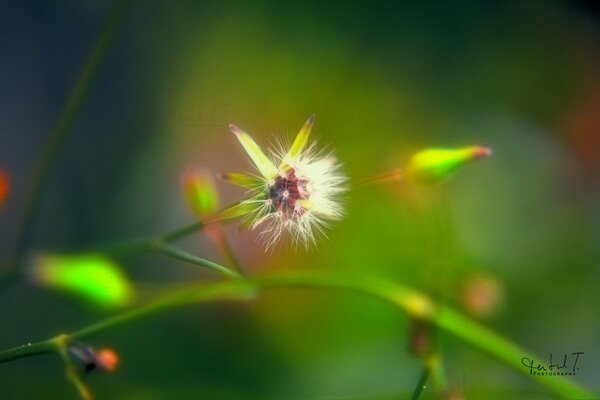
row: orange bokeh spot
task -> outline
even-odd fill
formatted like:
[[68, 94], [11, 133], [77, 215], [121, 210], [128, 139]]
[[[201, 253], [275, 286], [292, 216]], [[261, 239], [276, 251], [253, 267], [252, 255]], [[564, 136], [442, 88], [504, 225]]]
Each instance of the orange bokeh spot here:
[[0, 207], [2, 207], [3, 206], [5, 202], [9, 192], [10, 184], [8, 176], [5, 171], [0, 169]]
[[116, 368], [119, 362], [119, 358], [117, 354], [113, 350], [106, 348], [97, 351], [96, 356], [96, 361], [99, 366], [106, 371], [113, 372]]
[[478, 276], [467, 279], [462, 291], [462, 300], [463, 304], [470, 313], [478, 317], [484, 317], [491, 316], [501, 308], [504, 296], [503, 286], [498, 280], [490, 276]]

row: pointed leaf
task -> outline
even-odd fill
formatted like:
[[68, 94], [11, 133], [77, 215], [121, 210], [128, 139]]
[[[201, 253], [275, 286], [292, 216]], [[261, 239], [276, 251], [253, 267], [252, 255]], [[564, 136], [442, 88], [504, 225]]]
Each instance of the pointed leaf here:
[[274, 178], [278, 174], [278, 170], [276, 167], [255, 142], [248, 134], [236, 126], [230, 123], [229, 127], [232, 133], [234, 133], [259, 171], [265, 178], [270, 179]]
[[287, 160], [293, 160], [297, 158], [301, 153], [304, 149], [308, 141], [312, 127], [314, 123], [315, 119], [315, 115], [313, 114], [306, 121], [301, 129], [298, 133], [290, 149], [286, 155], [284, 159]]
[[209, 224], [237, 218], [245, 216], [252, 212], [256, 209], [256, 205], [246, 201], [241, 201], [231, 206], [226, 208], [205, 220], [205, 223]]
[[223, 173], [218, 175], [219, 179], [220, 179], [228, 183], [235, 184], [235, 185], [250, 189], [256, 189], [264, 184], [263, 180], [256, 176], [244, 173], [231, 172], [229, 173]]

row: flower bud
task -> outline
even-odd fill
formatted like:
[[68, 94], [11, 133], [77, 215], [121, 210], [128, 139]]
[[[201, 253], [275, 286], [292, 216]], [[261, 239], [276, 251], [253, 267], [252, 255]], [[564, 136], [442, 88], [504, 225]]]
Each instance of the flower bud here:
[[104, 348], [96, 350], [92, 347], [79, 343], [77, 343], [70, 346], [68, 350], [70, 357], [81, 365], [86, 373], [96, 369], [100, 369], [109, 372], [114, 372], [119, 362], [118, 354], [110, 348]]
[[212, 175], [204, 169], [190, 168], [184, 172], [182, 180], [185, 196], [190, 207], [198, 216], [204, 216], [212, 214], [216, 211], [219, 205], [219, 197]]
[[444, 180], [452, 175], [455, 171], [471, 162], [489, 156], [492, 152], [490, 148], [479, 146], [470, 146], [461, 148], [432, 148], [423, 150], [412, 156], [406, 168], [406, 177], [413, 181], [421, 183], [436, 183]]
[[133, 286], [117, 264], [102, 255], [90, 253], [65, 255], [53, 254], [43, 254], [36, 257], [31, 271], [31, 276], [34, 282], [40, 286], [73, 295], [95, 306], [106, 309], [120, 307], [128, 304], [133, 297], [134, 291]]
[[103, 369], [109, 372], [113, 372], [116, 368], [119, 362], [118, 354], [109, 348], [103, 348], [98, 350], [96, 354], [96, 361], [99, 366]]

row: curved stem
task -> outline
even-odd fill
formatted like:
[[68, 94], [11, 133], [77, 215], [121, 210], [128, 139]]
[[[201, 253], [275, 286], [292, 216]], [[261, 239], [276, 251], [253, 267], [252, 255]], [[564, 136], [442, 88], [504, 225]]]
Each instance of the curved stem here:
[[112, 243], [95, 247], [90, 251], [97, 251], [114, 256], [124, 256], [137, 254], [155, 249], [157, 243], [167, 243], [175, 241], [202, 229], [207, 225], [202, 220], [183, 226], [165, 234], [144, 238], [130, 240], [122, 242]]
[[[430, 322], [471, 346], [506, 364], [518, 372], [544, 385], [562, 398], [594, 399], [594, 395], [569, 379], [561, 376], [545, 377], [530, 375], [529, 370], [520, 364], [523, 357], [533, 359], [537, 358], [498, 334], [471, 320], [448, 307], [434, 304], [428, 297], [416, 291], [388, 280], [359, 275], [353, 276], [314, 271], [303, 271], [248, 280], [239, 279], [210, 284], [201, 284], [192, 288], [179, 291], [175, 293], [64, 336], [68, 344], [89, 338], [116, 327], [196, 302], [205, 302], [229, 299], [234, 300], [247, 300], [252, 298], [255, 293], [270, 288], [303, 288], [338, 289], [355, 292], [379, 299], [398, 307], [414, 318], [420, 318]], [[0, 363], [35, 355], [51, 352], [47, 341], [29, 346], [21, 346], [0, 352]]]
[[219, 224], [214, 227], [212, 234], [209, 235], [215, 244], [230, 267], [232, 267], [239, 275], [243, 276], [245, 275], [240, 263], [236, 256], [234, 251], [221, 225]]
[[6, 350], [1, 353], [0, 359], [0, 363], [3, 363], [18, 359], [40, 355], [45, 354], [55, 353], [57, 351], [57, 347], [56, 343], [55, 338], [43, 341], [34, 343], [29, 343], [25, 344]]
[[[235, 300], [242, 300], [251, 298], [257, 289], [254, 284], [240, 280], [232, 280], [211, 285], [202, 284], [196, 287], [185, 289], [171, 295], [167, 295], [156, 301], [151, 302], [144, 306], [130, 310], [79, 330], [68, 335], [69, 341], [71, 343], [87, 339], [103, 332], [122, 325], [180, 307], [189, 304], [215, 301], [228, 299]], [[0, 363], [2, 363], [2, 353], [0, 353]]]
[[34, 172], [25, 204], [23, 215], [18, 228], [16, 241], [13, 255], [9, 259], [3, 272], [3, 279], [10, 280], [15, 278], [22, 262], [23, 257], [30, 243], [35, 220], [39, 211], [42, 197], [53, 164], [60, 149], [71, 131], [72, 126], [89, 92], [95, 77], [116, 34], [117, 29], [124, 15], [128, 0], [117, 0], [111, 10], [106, 22], [99, 35], [95, 45], [92, 49], [78, 78], [69, 95], [67, 101], [59, 118], [49, 136], [43, 151], [35, 166]]
[[230, 278], [240, 279], [241, 275], [225, 267], [213, 262], [186, 252], [168, 244], [163, 242], [159, 242], [155, 244], [155, 250], [165, 255], [179, 260], [211, 269], [224, 275]]
[[183, 226], [158, 237], [159, 240], [166, 242], [171, 242], [177, 240], [197, 231], [200, 230], [206, 226], [206, 223], [202, 221], [199, 221]]

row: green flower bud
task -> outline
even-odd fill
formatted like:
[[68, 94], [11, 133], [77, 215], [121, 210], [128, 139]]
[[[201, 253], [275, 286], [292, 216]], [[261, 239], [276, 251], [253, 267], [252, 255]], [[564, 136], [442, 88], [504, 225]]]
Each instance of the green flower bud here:
[[440, 182], [448, 178], [457, 170], [473, 161], [486, 157], [493, 153], [490, 148], [479, 146], [470, 146], [456, 149], [448, 148], [432, 148], [421, 151], [412, 156], [405, 170], [407, 179], [422, 183], [435, 183]]

